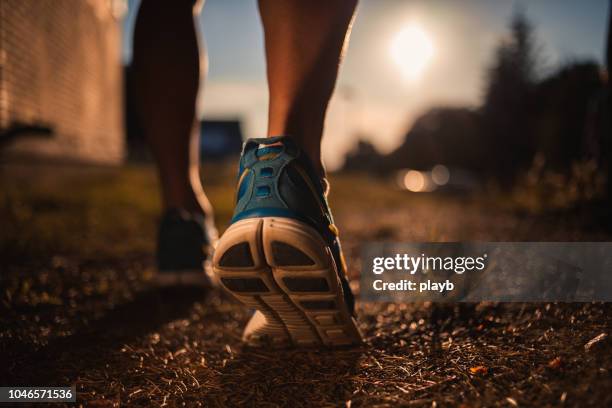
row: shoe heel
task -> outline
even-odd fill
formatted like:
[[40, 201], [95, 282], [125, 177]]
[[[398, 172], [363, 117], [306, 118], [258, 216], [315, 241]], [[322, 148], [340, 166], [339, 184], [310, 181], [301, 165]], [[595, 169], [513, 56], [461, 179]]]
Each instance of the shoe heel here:
[[317, 332], [322, 344], [329, 346], [340, 346], [362, 343], [362, 338], [355, 321], [346, 304], [334, 259], [329, 248], [318, 232], [305, 223], [287, 218], [265, 218], [262, 230], [262, 243], [266, 260], [278, 285], [291, 301], [303, 314]]
[[264, 316], [266, 322], [251, 334], [248, 327], [243, 336], [250, 342], [265, 337], [277, 344], [285, 342], [301, 346], [341, 346], [361, 343], [361, 335], [345, 302], [333, 257], [325, 242], [313, 228], [301, 222], [287, 218], [266, 217], [239, 221], [229, 227], [220, 240], [213, 259], [213, 269], [222, 286], [247, 306], [259, 310]]

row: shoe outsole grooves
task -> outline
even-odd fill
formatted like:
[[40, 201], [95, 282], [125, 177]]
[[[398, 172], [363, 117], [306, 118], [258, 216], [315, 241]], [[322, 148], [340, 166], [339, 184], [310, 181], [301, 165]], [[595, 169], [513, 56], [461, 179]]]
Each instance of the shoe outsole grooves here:
[[259, 310], [262, 324], [248, 323], [242, 338], [251, 345], [304, 346], [348, 346], [362, 343], [362, 337], [354, 319], [347, 307], [333, 257], [328, 247], [316, 230], [301, 222], [286, 218], [267, 217], [242, 220], [231, 225], [219, 241], [213, 260], [213, 270], [222, 286], [248, 307]]

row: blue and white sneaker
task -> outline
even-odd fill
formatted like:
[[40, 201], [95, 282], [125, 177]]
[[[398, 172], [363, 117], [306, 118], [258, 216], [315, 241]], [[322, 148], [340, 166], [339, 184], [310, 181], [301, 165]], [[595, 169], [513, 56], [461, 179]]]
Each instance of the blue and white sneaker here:
[[170, 286], [183, 285], [208, 287], [213, 285], [211, 262], [213, 249], [218, 237], [216, 229], [212, 221], [207, 220], [199, 214], [193, 214], [181, 209], [169, 209], [163, 214], [159, 226], [156, 257], [157, 265], [157, 272], [154, 276], [153, 282], [159, 286]]
[[300, 346], [338, 346], [358, 344], [363, 340], [356, 323], [354, 313], [354, 298], [346, 277], [346, 268], [338, 236], [326, 198], [328, 184], [316, 175], [310, 161], [291, 139], [286, 137], [249, 139], [244, 145], [240, 165], [235, 212], [229, 227], [220, 239], [213, 258], [213, 269], [222, 286], [244, 304], [257, 310], [244, 330], [243, 339], [253, 345]]

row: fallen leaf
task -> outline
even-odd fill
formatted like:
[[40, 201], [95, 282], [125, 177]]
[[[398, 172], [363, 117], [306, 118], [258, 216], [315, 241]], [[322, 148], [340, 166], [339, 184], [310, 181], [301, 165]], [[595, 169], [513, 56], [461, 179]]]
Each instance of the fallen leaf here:
[[548, 362], [547, 366], [552, 369], [557, 369], [561, 367], [561, 362], [562, 362], [560, 357], [556, 357], [554, 358]]
[[517, 402], [514, 398], [508, 397], [507, 396], [506, 400], [508, 403], [515, 407], [518, 407], [518, 403]]
[[483, 375], [487, 373], [488, 371], [487, 367], [483, 366], [474, 366], [476, 367], [472, 367], [469, 369], [472, 374], [481, 374]]
[[607, 333], [602, 333], [587, 342], [584, 346], [585, 350], [588, 351], [595, 345], [600, 342], [607, 338]]

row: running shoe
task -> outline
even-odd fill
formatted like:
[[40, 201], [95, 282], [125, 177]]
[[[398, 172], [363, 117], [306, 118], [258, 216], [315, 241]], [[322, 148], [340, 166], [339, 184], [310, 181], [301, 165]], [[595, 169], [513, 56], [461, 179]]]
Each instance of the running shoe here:
[[213, 258], [213, 270], [222, 286], [243, 303], [256, 311], [244, 330], [243, 340], [252, 345], [295, 346], [345, 346], [362, 343], [362, 338], [356, 323], [354, 311], [354, 298], [346, 277], [346, 267], [335, 225], [327, 201], [327, 181], [317, 176], [308, 157], [287, 137], [249, 139], [243, 147], [238, 178], [235, 211], [230, 225], [220, 239]]
[[154, 283], [160, 286], [193, 285], [198, 286], [212, 286], [212, 273], [211, 266], [212, 250], [217, 238], [217, 232], [212, 222], [207, 222], [201, 214], [194, 214], [182, 209], [169, 209], [163, 215], [160, 222], [157, 244], [157, 272], [154, 277]]

